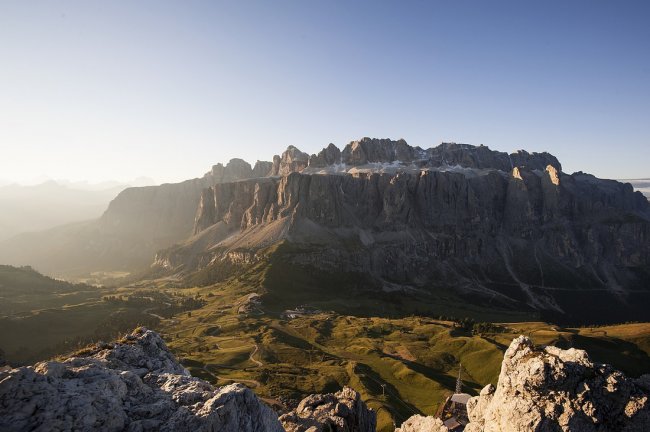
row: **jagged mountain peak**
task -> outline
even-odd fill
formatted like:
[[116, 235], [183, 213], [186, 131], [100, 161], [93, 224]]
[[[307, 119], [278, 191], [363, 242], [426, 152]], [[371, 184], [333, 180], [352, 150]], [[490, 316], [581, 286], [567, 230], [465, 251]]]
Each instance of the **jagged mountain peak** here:
[[[488, 146], [466, 144], [451, 142], [443, 142], [437, 146], [426, 149], [411, 146], [403, 139], [373, 138], [366, 137], [350, 142], [341, 149], [331, 143], [318, 153], [309, 156], [307, 165], [304, 164], [305, 154], [293, 147], [291, 151], [277, 157], [279, 169], [275, 171], [275, 175], [285, 175], [290, 172], [301, 172], [308, 167], [306, 173], [323, 172], [322, 169], [330, 168], [324, 172], [348, 172], [350, 169], [372, 165], [369, 169], [378, 169], [381, 164], [389, 164], [402, 169], [431, 169], [457, 166], [470, 169], [491, 169], [509, 172], [515, 167], [525, 167], [536, 170], [544, 170], [549, 164], [559, 171], [563, 169], [556, 157], [546, 152], [530, 152], [520, 150], [510, 154], [492, 150]], [[288, 158], [298, 152], [303, 163], [290, 165]]]
[[[409, 146], [405, 141], [364, 138], [347, 145], [342, 151], [330, 144], [306, 163], [305, 154], [294, 148], [276, 159], [275, 176], [215, 185], [203, 191], [194, 226], [194, 238], [157, 254], [155, 265], [188, 274], [230, 259], [244, 249], [247, 256], [254, 256], [257, 250], [285, 240], [306, 247], [307, 251], [289, 260], [327, 272], [340, 271], [359, 273], [371, 278], [379, 288], [391, 283], [425, 293], [448, 288], [475, 301], [482, 298], [508, 308], [542, 311], [548, 319], [570, 319], [580, 298], [589, 292], [594, 304], [593, 310], [581, 310], [582, 318], [596, 319], [606, 307], [609, 319], [623, 316], [631, 298], [633, 306], [650, 293], [644, 286], [650, 264], [650, 204], [628, 185], [579, 173], [569, 175], [562, 172], [560, 162], [551, 154], [520, 151], [510, 154], [492, 151], [487, 146], [447, 143], [425, 150]], [[638, 308], [632, 307], [637, 318], [645, 316]]]
[[257, 178], [271, 176], [285, 176], [294, 172], [309, 174], [341, 174], [355, 172], [360, 169], [368, 171], [380, 171], [388, 168], [392, 170], [422, 170], [452, 167], [483, 170], [489, 169], [507, 172], [511, 172], [513, 168], [518, 167], [544, 171], [549, 164], [559, 171], [563, 168], [556, 157], [546, 152], [536, 153], [519, 150], [510, 154], [492, 150], [488, 146], [449, 142], [443, 142], [437, 146], [426, 149], [410, 146], [404, 139], [376, 138], [364, 137], [350, 142], [341, 149], [331, 142], [319, 152], [311, 155], [300, 150], [297, 146], [289, 145], [281, 155], [275, 155], [272, 162], [264, 161], [257, 161], [253, 168], [248, 162], [238, 158], [233, 158], [225, 165], [218, 163], [204, 177], [212, 183], [220, 183], [250, 178]]

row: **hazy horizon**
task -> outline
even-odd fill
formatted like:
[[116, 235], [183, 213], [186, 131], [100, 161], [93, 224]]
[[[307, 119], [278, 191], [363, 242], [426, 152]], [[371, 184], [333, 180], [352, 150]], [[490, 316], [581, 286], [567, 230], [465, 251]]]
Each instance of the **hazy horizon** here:
[[0, 38], [11, 43], [1, 45], [0, 97], [0, 177], [7, 182], [24, 182], [43, 177], [93, 182], [123, 181], [144, 176], [165, 184], [199, 176], [214, 164], [238, 157], [250, 162], [269, 159], [291, 145], [313, 154], [331, 142], [340, 147], [359, 137], [404, 138], [412, 146], [432, 147], [443, 141], [483, 144], [500, 151], [547, 151], [557, 156], [566, 172], [583, 171], [605, 178], [650, 178], [650, 59], [647, 54], [649, 3], [637, 1], [616, 4], [598, 1], [527, 3], [505, 1], [449, 3], [328, 2], [304, 4], [290, 1], [237, 3], [165, 2], [7, 2], [0, 5]]

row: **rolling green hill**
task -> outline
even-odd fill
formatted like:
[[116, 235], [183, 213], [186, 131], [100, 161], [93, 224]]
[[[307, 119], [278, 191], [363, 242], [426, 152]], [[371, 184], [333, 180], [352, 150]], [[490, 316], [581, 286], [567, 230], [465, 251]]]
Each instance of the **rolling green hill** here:
[[163, 316], [170, 316], [175, 312], [198, 306], [201, 302], [179, 295], [148, 290], [144, 287], [112, 289], [81, 284], [72, 284], [47, 277], [28, 267], [0, 266], [0, 350], [4, 351], [6, 361], [12, 365], [28, 364], [67, 352], [93, 341], [112, 339], [138, 325], [156, 326]]
[[[279, 405], [298, 400], [309, 393], [333, 391], [347, 384], [361, 392], [365, 401], [378, 412], [380, 430], [391, 430], [394, 420], [398, 424], [414, 413], [433, 414], [445, 397], [453, 391], [461, 362], [465, 391], [476, 394], [486, 383], [496, 383], [503, 353], [513, 338], [521, 334], [529, 335], [536, 343], [588, 349], [594, 361], [610, 363], [629, 374], [637, 376], [650, 370], [650, 324], [630, 324], [602, 327], [566, 328], [542, 322], [488, 323], [465, 319], [435, 318], [414, 315], [389, 318], [370, 315], [370, 303], [364, 316], [328, 311], [326, 301], [308, 302], [309, 306], [321, 311], [291, 319], [282, 317], [278, 307], [291, 303], [285, 296], [282, 304], [274, 300], [258, 273], [243, 274], [214, 285], [188, 289], [192, 294], [206, 300], [206, 304], [187, 315], [164, 321], [159, 328], [170, 346], [193, 374], [218, 384], [239, 381], [253, 388], [269, 402]], [[250, 302], [251, 294], [262, 294], [263, 303]], [[297, 296], [292, 308], [303, 304], [306, 297]], [[465, 312], [465, 308], [456, 305], [454, 311]], [[353, 299], [349, 301], [357, 311], [359, 306]], [[297, 286], [287, 288], [299, 293]], [[488, 317], [488, 311], [477, 311]]]
[[[172, 278], [145, 280], [120, 288], [99, 288], [86, 285], [73, 285], [43, 277], [29, 268], [1, 268], [2, 295], [20, 305], [20, 312], [1, 315], [0, 320], [0, 346], [10, 364], [32, 363], [72, 351], [89, 342], [111, 339], [142, 324], [160, 331], [170, 347], [192, 374], [220, 385], [236, 381], [251, 387], [269, 403], [282, 411], [308, 394], [334, 391], [345, 385], [355, 388], [369, 405], [378, 411], [379, 430], [386, 431], [415, 413], [433, 414], [445, 397], [453, 391], [461, 363], [465, 391], [476, 394], [486, 383], [496, 383], [503, 353], [512, 339], [521, 333], [530, 336], [537, 343], [587, 349], [594, 361], [610, 363], [634, 377], [650, 371], [650, 323], [635, 323], [596, 327], [570, 328], [526, 319], [526, 315], [502, 314], [497, 310], [464, 305], [451, 298], [427, 299], [419, 305], [415, 299], [394, 297], [392, 306], [380, 309], [370, 296], [354, 296], [354, 291], [345, 291], [335, 284], [345, 280], [345, 275], [330, 275], [331, 291], [319, 293], [309, 285], [309, 279], [328, 275], [283, 274], [283, 267], [276, 262], [242, 267], [233, 275], [211, 285], [180, 288], [184, 281]], [[416, 313], [418, 309], [427, 311], [429, 317]], [[295, 309], [290, 318], [284, 309]]]

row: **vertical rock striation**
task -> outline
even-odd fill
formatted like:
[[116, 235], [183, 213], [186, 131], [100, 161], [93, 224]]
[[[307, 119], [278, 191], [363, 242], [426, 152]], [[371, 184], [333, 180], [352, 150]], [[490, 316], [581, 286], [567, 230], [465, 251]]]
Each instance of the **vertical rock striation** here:
[[[650, 294], [647, 283], [650, 272], [650, 204], [628, 184], [599, 179], [580, 172], [570, 175], [561, 172], [558, 160], [549, 155], [518, 152], [512, 162], [521, 164], [505, 171], [491, 168], [418, 168], [393, 171], [373, 170], [334, 174], [311, 174], [292, 172], [284, 176], [218, 184], [203, 190], [193, 230], [207, 248], [196, 243], [159, 252], [157, 260], [188, 272], [196, 270], [195, 263], [212, 263], [236, 243], [252, 251], [283, 239], [311, 247], [294, 258], [298, 263], [323, 270], [364, 273], [379, 282], [429, 288], [441, 283], [473, 296], [494, 299], [500, 304], [546, 311], [548, 319], [561, 319], [569, 312], [579, 320], [592, 319], [614, 303], [621, 307], [610, 319], [643, 319], [649, 316], [636, 307], [625, 313], [626, 304], [641, 305]], [[349, 145], [341, 155], [342, 163], [398, 160], [436, 155], [476, 167], [510, 164], [510, 158], [483, 147], [447, 145], [425, 151], [405, 147], [401, 141], [363, 140]], [[338, 158], [332, 146], [312, 158], [318, 164]], [[588, 293], [594, 301], [593, 310], [577, 309], [580, 298]], [[251, 234], [282, 223], [282, 229], [270, 228], [266, 236]]]

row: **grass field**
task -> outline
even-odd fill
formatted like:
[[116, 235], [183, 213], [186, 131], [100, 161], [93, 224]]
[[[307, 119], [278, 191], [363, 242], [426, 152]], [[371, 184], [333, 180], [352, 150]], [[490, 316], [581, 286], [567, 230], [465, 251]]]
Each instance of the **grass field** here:
[[252, 388], [261, 396], [280, 405], [297, 401], [308, 393], [336, 391], [346, 384], [355, 388], [372, 408], [378, 410], [379, 430], [387, 431], [415, 413], [433, 414], [445, 397], [453, 391], [461, 363], [465, 391], [475, 394], [487, 383], [496, 383], [503, 353], [513, 338], [521, 334], [529, 335], [536, 343], [588, 349], [594, 361], [611, 363], [632, 376], [650, 371], [650, 324], [635, 324], [590, 328], [564, 328], [541, 322], [527, 322], [492, 324], [477, 332], [478, 326], [464, 326], [458, 322], [415, 316], [400, 318], [364, 317], [326, 312], [290, 319], [281, 319], [275, 306], [272, 312], [262, 310], [247, 314], [237, 312], [253, 291], [264, 295], [264, 289], [241, 277], [208, 287], [194, 288], [189, 291], [208, 300], [204, 307], [192, 311], [191, 315], [164, 321], [160, 328], [169, 345], [193, 374], [217, 384], [240, 381]]
[[[503, 353], [513, 338], [521, 334], [529, 335], [536, 343], [587, 349], [594, 361], [610, 363], [634, 377], [650, 370], [650, 323], [636, 323], [598, 327], [566, 328], [542, 322], [477, 323], [470, 320], [435, 319], [416, 315], [406, 316], [395, 307], [394, 314], [372, 314], [376, 299], [371, 296], [342, 305], [340, 293], [313, 296], [308, 285], [302, 295], [294, 297], [289, 295], [300, 291], [300, 283], [287, 284], [266, 274], [269, 268], [252, 268], [214, 285], [179, 289], [179, 281], [169, 279], [141, 281], [125, 287], [109, 289], [56, 285], [49, 297], [40, 291], [11, 293], [13, 308], [20, 304], [18, 312], [0, 315], [0, 346], [10, 364], [29, 363], [74, 350], [81, 343], [110, 339], [143, 323], [161, 332], [170, 347], [192, 374], [219, 385], [237, 381], [254, 389], [264, 400], [284, 410], [309, 393], [333, 392], [345, 385], [353, 387], [378, 414], [379, 430], [388, 431], [415, 413], [433, 414], [445, 397], [453, 391], [461, 363], [465, 391], [475, 394], [487, 383], [496, 383]], [[310, 298], [320, 299], [309, 304], [321, 312], [292, 319], [281, 319], [282, 308], [303, 304]], [[472, 316], [490, 318], [495, 312], [477, 310]], [[469, 307], [456, 305], [451, 310], [460, 313], [472, 312]], [[250, 294], [260, 294], [262, 304], [252, 303]], [[342, 306], [349, 308], [350, 313], [341, 313]], [[334, 304], [338, 312], [327, 311]], [[39, 300], [29, 307], [33, 296]], [[438, 310], [446, 311], [443, 301]], [[295, 280], [307, 280], [307, 274]]]
[[7, 362], [13, 365], [31, 364], [100, 340], [111, 340], [139, 325], [157, 327], [161, 320], [181, 311], [201, 306], [203, 302], [189, 294], [178, 290], [161, 290], [158, 283], [150, 283], [146, 285], [111, 289], [83, 284], [73, 284], [48, 278], [27, 267], [19, 268], [8, 266], [0, 266], [0, 352]]

